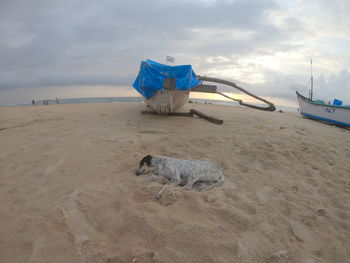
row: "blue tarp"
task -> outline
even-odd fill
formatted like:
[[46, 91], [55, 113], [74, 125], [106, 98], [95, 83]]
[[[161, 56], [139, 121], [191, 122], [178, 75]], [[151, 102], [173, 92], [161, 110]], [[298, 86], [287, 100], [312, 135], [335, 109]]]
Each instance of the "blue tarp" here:
[[340, 106], [342, 105], [342, 101], [337, 99], [334, 99], [333, 101], [333, 105]]
[[163, 89], [163, 82], [165, 78], [176, 78], [176, 89], [181, 90], [188, 90], [200, 84], [200, 80], [196, 76], [193, 70], [191, 65], [170, 66], [161, 64], [151, 60], [147, 60], [141, 62], [139, 74], [133, 84], [133, 87], [142, 95], [147, 99], [150, 99], [156, 91]]

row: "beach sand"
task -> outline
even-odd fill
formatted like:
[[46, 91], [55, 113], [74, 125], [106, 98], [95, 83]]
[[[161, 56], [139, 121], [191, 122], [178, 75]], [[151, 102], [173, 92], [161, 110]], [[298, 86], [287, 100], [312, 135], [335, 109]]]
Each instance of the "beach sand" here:
[[[194, 108], [224, 120], [224, 125], [216, 125], [199, 118], [169, 117], [142, 115], [141, 111], [147, 109], [143, 103], [102, 103], [92, 104], [4, 107], [0, 111], [0, 262], [61, 262], [274, 262], [350, 262], [350, 131], [302, 118], [295, 113], [263, 112], [240, 107], [197, 104], [188, 104], [183, 110]], [[169, 188], [158, 202], [154, 195], [162, 187], [159, 183], [150, 181], [149, 176], [135, 176], [134, 172], [141, 158], [148, 154], [170, 156], [175, 158], [208, 160], [221, 166], [225, 177], [224, 184], [204, 192], [187, 191], [179, 187]]]

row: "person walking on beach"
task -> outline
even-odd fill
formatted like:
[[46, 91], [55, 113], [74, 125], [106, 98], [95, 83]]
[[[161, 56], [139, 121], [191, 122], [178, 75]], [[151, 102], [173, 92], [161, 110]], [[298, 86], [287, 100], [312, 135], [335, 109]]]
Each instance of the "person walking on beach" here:
[[33, 99], [32, 101], [32, 105], [35, 105], [35, 101]]
[[56, 99], [56, 104], [59, 104], [59, 100], [57, 96]]

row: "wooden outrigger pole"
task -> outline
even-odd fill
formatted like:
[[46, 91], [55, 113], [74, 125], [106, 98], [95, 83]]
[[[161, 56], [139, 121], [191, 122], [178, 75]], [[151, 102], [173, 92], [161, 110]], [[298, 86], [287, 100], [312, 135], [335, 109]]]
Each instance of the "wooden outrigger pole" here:
[[[269, 106], [265, 107], [264, 107], [245, 103], [241, 100], [233, 98], [223, 93], [219, 92], [216, 90], [216, 86], [208, 85], [204, 85], [202, 84], [192, 89], [191, 91], [205, 92], [216, 93], [227, 98], [238, 102], [240, 105], [253, 108], [255, 109], [267, 111], [273, 111], [276, 109], [274, 104], [268, 101], [249, 92], [241, 87], [237, 85], [233, 82], [216, 78], [207, 77], [205, 76], [201, 76], [197, 75], [197, 78], [203, 81], [213, 82], [222, 84], [227, 85], [239, 90], [244, 93], [254, 98], [263, 102]], [[211, 91], [209, 91], [209, 88], [211, 88]]]

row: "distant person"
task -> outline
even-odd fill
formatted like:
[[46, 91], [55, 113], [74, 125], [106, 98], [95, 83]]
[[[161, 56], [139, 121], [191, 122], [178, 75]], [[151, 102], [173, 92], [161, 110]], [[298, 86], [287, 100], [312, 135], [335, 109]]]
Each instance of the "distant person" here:
[[59, 100], [57, 96], [56, 99], [56, 104], [59, 104]]
[[35, 105], [35, 101], [33, 99], [32, 101], [32, 105]]
[[47, 104], [46, 103], [45, 99], [44, 101], [43, 99], [43, 105]]

